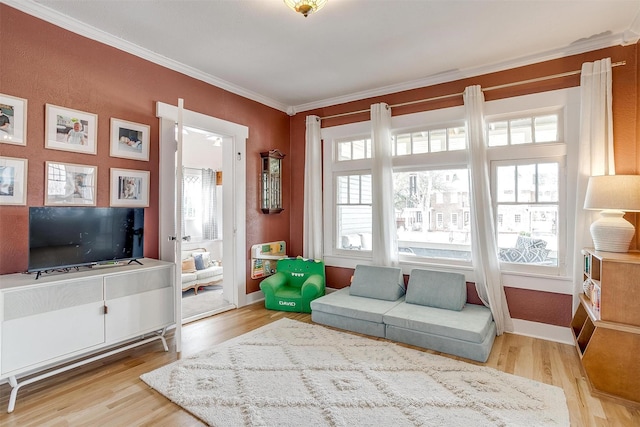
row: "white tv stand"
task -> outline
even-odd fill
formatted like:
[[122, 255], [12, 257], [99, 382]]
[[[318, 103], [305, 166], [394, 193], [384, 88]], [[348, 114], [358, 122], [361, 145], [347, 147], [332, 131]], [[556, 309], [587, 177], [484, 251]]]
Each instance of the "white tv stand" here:
[[14, 411], [18, 391], [20, 387], [114, 354], [159, 339], [167, 352], [168, 347], [164, 336], [167, 328], [175, 323], [174, 308], [174, 264], [144, 257], [142, 265], [134, 264], [43, 275], [36, 281], [34, 275], [20, 273], [0, 276], [0, 382], [7, 380], [12, 388], [7, 411]]

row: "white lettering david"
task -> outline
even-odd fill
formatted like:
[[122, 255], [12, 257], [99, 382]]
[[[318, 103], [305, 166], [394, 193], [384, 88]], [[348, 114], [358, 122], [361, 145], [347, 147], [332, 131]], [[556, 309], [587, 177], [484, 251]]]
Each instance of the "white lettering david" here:
[[278, 304], [284, 306], [295, 306], [296, 304], [296, 302], [290, 301], [278, 301]]

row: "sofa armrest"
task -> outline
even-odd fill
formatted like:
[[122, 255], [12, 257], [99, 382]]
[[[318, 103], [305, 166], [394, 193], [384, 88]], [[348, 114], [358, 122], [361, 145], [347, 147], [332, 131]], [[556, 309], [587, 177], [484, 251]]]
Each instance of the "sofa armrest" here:
[[284, 273], [280, 272], [276, 272], [276, 273], [264, 279], [260, 282], [260, 288], [266, 295], [273, 296], [278, 290], [286, 285], [287, 281], [287, 277]]
[[308, 277], [303, 284], [301, 288], [301, 295], [306, 299], [314, 298], [319, 295], [323, 295], [325, 287], [323, 276], [316, 274]]

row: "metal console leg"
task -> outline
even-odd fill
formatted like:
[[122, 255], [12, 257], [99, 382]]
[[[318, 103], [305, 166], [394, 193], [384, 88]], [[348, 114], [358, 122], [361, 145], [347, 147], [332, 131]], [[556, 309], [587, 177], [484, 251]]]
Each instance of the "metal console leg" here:
[[7, 379], [9, 383], [12, 388], [10, 395], [7, 412], [10, 413], [14, 411], [17, 395], [18, 390], [22, 384], [18, 384], [18, 383], [15, 376], [12, 376]]
[[10, 414], [15, 408], [16, 401], [19, 388], [32, 383], [75, 368], [101, 359], [114, 354], [125, 351], [144, 344], [157, 340], [161, 340], [165, 351], [169, 351], [165, 335], [167, 328], [166, 327], [147, 338], [141, 337], [141, 340], [133, 342], [127, 345], [113, 349], [113, 350], [98, 354], [92, 357], [76, 362], [28, 379], [18, 382], [16, 377], [12, 376], [7, 379], [12, 389], [10, 395], [7, 411]]

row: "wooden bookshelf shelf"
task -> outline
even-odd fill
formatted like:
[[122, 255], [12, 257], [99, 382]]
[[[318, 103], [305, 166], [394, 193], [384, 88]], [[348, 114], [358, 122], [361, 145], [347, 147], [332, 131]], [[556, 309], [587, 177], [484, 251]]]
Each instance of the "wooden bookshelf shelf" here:
[[620, 253], [599, 252], [592, 249], [584, 249], [584, 280], [598, 285], [600, 289], [600, 301], [599, 310], [587, 295], [580, 295], [580, 303], [573, 317], [571, 324], [577, 351], [593, 392], [635, 402], [640, 402], [640, 364], [637, 359], [640, 352], [640, 308], [637, 304], [640, 300], [640, 252]]

